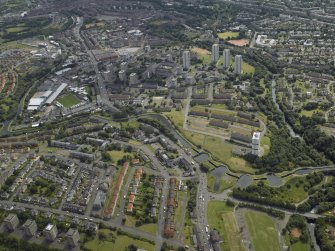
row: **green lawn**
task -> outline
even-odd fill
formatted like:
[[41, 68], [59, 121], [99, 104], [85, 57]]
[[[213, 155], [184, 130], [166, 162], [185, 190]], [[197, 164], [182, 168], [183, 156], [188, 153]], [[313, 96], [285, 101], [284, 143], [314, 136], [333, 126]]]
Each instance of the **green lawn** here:
[[219, 38], [224, 40], [228, 38], [232, 39], [237, 37], [239, 36], [239, 32], [225, 31], [227, 32], [219, 33], [217, 34]]
[[320, 109], [316, 109], [314, 110], [301, 110], [300, 114], [301, 116], [312, 117], [314, 113], [321, 112], [321, 111]]
[[10, 33], [17, 33], [25, 30], [29, 28], [26, 27], [9, 27], [11, 28], [7, 28], [6, 31]]
[[297, 242], [292, 245], [291, 246], [290, 248], [292, 248], [289, 250], [294, 251], [309, 251], [309, 244], [305, 243], [303, 243], [300, 241], [298, 242]]
[[279, 251], [280, 249], [279, 247], [278, 234], [276, 229], [274, 220], [269, 216], [263, 213], [251, 211], [247, 211], [245, 214], [245, 217], [249, 232], [250, 233], [254, 249], [257, 251]]
[[253, 174], [255, 172], [251, 165], [243, 159], [232, 154], [233, 145], [225, 141], [220, 138], [218, 138], [210, 136], [206, 136], [203, 146], [203, 148], [207, 151], [212, 154], [212, 157], [216, 160], [220, 161], [228, 165], [230, 169], [231, 169], [236, 172], [249, 173]]
[[221, 177], [219, 181], [219, 187], [218, 191], [216, 191], [214, 190], [215, 182], [215, 177], [209, 173], [207, 175], [207, 185], [208, 189], [210, 192], [221, 193], [225, 190], [230, 188], [234, 185], [236, 181], [234, 178], [230, 177]]
[[269, 137], [265, 136], [261, 138], [261, 147], [263, 147], [264, 151], [264, 156], [268, 154], [270, 150], [271, 145], [271, 141]]
[[157, 224], [152, 223], [148, 224], [145, 224], [137, 228], [140, 230], [154, 234], [156, 234], [157, 230]]
[[228, 206], [225, 202], [219, 201], [210, 201], [208, 204], [207, 216], [210, 229], [216, 229], [223, 238], [223, 243], [221, 243], [222, 250], [239, 251], [244, 251], [239, 232], [239, 228], [236, 222], [236, 220], [233, 212], [233, 208]]
[[[184, 115], [183, 111], [176, 111], [174, 110], [170, 112], [164, 113], [172, 123], [184, 137], [194, 145], [207, 151], [211, 154], [214, 160], [227, 164], [229, 168], [236, 172], [247, 173], [255, 174], [255, 171], [248, 162], [241, 158], [233, 155], [232, 154], [233, 145], [225, 141], [220, 138], [210, 136], [202, 135], [204, 134], [190, 132], [183, 129]], [[194, 109], [203, 109], [201, 106]]]
[[210, 64], [211, 62], [211, 55], [209, 54], [210, 52], [208, 50], [197, 47], [193, 47], [191, 50], [191, 51], [196, 53], [199, 59], [203, 61], [201, 62], [204, 64]]
[[120, 151], [115, 150], [107, 152], [109, 153], [112, 159], [113, 164], [114, 163], [118, 163], [116, 162], [124, 157], [123, 156], [127, 155], [125, 154], [129, 154], [131, 153], [126, 153], [122, 150]]
[[68, 108], [75, 105], [80, 103], [81, 101], [75, 96], [71, 94], [67, 94], [63, 96], [58, 99], [57, 101], [65, 107]]
[[286, 245], [289, 246], [289, 250], [292, 251], [309, 251], [310, 249], [310, 244], [308, 243], [304, 243], [300, 241], [298, 241], [293, 244], [290, 243], [290, 238], [288, 234], [286, 232], [285, 239]]
[[[107, 229], [103, 229], [98, 232], [102, 232], [107, 236], [106, 240], [100, 240], [96, 237], [94, 240], [87, 242], [84, 246], [88, 249], [94, 251], [122, 251], [126, 249], [131, 243], [139, 248], [140, 248], [144, 249], [148, 251], [154, 251], [154, 245], [148, 242], [134, 239], [125, 235], [116, 235], [116, 233], [111, 231]], [[112, 234], [116, 237], [114, 243], [112, 240], [109, 236]]]
[[[305, 177], [294, 177], [289, 180], [289, 181], [285, 183], [286, 188], [287, 188], [288, 184], [290, 188], [286, 189], [280, 194], [280, 198], [288, 202], [294, 203], [298, 203], [302, 201], [307, 198], [308, 194], [307, 193], [304, 189], [304, 184], [300, 184], [299, 181], [301, 180], [305, 180]], [[298, 184], [299, 184], [299, 186], [295, 185]]]

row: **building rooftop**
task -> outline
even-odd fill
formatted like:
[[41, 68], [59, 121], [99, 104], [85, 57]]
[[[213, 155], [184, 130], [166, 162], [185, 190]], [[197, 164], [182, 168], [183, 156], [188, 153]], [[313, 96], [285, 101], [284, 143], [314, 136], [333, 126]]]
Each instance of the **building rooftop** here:
[[45, 230], [50, 231], [54, 226], [55, 225], [49, 224], [48, 224], [45, 229]]
[[260, 139], [260, 132], [254, 132], [253, 135], [253, 139]]

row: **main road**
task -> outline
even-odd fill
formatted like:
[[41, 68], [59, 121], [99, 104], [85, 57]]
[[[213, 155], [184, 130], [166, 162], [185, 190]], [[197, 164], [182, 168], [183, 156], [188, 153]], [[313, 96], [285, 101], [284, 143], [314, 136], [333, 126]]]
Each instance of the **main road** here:
[[95, 57], [93, 53], [88, 47], [86, 43], [84, 38], [82, 38], [80, 31], [81, 26], [82, 28], [83, 22], [83, 18], [81, 17], [77, 17], [77, 24], [73, 29], [73, 31], [75, 35], [81, 42], [85, 48], [86, 52], [89, 56], [91, 63], [96, 74], [97, 80], [97, 92], [100, 96], [101, 100], [101, 105], [107, 107], [110, 111], [115, 112], [119, 112], [119, 108], [118, 110], [109, 99], [105, 82], [101, 73], [99, 70], [98, 66], [98, 62]]

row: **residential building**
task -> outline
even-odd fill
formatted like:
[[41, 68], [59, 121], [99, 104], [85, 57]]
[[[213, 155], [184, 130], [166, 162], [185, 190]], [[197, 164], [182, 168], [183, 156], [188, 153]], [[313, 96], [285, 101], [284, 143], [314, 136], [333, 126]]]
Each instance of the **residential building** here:
[[217, 44], [213, 44], [212, 47], [212, 53], [211, 62], [213, 63], [217, 63], [217, 62], [219, 59], [219, 45]]
[[126, 71], [128, 67], [128, 63], [127, 62], [123, 62], [120, 64], [121, 70], [122, 70]]
[[189, 69], [191, 64], [190, 57], [190, 51], [184, 51], [183, 54], [183, 68], [187, 70]]
[[48, 241], [54, 241], [56, 239], [58, 232], [56, 225], [50, 224], [49, 224], [44, 228], [43, 233], [45, 237]]
[[223, 60], [224, 58], [223, 63], [223, 67], [225, 68], [229, 68], [230, 64], [230, 51], [229, 49], [225, 49], [223, 52]]
[[66, 236], [67, 244], [71, 247], [75, 247], [77, 246], [80, 239], [80, 236], [78, 230], [73, 228], [71, 228], [67, 231]]
[[259, 156], [261, 155], [260, 142], [261, 137], [260, 132], [255, 132], [253, 133], [252, 142], [252, 154], [255, 155]]
[[120, 81], [125, 81], [126, 79], [126, 71], [124, 70], [120, 70], [118, 73], [118, 78], [119, 76]]
[[240, 75], [242, 72], [242, 55], [236, 55], [235, 58], [235, 69], [234, 67], [235, 74]]
[[29, 237], [33, 237], [36, 234], [37, 230], [37, 225], [35, 221], [30, 219], [29, 219], [22, 225], [22, 229], [23, 229], [25, 235]]
[[9, 214], [4, 220], [4, 222], [6, 229], [10, 231], [14, 231], [17, 227], [19, 224], [19, 220], [16, 214]]
[[129, 85], [136, 85], [138, 82], [137, 74], [135, 73], [131, 73], [129, 76]]

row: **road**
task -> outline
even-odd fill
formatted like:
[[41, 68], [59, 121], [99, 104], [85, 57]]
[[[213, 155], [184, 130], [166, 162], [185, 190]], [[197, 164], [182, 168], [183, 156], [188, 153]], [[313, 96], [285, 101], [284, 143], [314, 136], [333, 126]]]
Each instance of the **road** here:
[[80, 33], [80, 29], [83, 24], [83, 18], [79, 17], [77, 17], [77, 25], [73, 28], [74, 33], [84, 46], [87, 54], [88, 54], [92, 65], [96, 74], [97, 82], [97, 86], [96, 91], [97, 89], [97, 94], [99, 94], [101, 99], [101, 105], [109, 109], [110, 111], [115, 112], [119, 112], [119, 109], [118, 109], [110, 102], [105, 82], [101, 73], [98, 68], [98, 62], [95, 57], [93, 53], [88, 47], [85, 42], [85, 39], [83, 39]]
[[[59, 215], [67, 216], [71, 216], [81, 220], [86, 221], [88, 220], [88, 217], [84, 215], [73, 213], [66, 212], [58, 209], [53, 209], [31, 204], [16, 202], [14, 202], [0, 201], [0, 204], [2, 207], [5, 206], [9, 208], [13, 206], [14, 208], [21, 207], [19, 208], [34, 209], [43, 212], [48, 212]], [[97, 224], [103, 224], [107, 226], [108, 227], [118, 228], [132, 235], [139, 236], [140, 236], [151, 241], [156, 241], [156, 235], [154, 235], [149, 233], [135, 228], [129, 227], [124, 226], [116, 224], [114, 221], [106, 221], [102, 219], [93, 217], [90, 217], [89, 220]], [[184, 246], [182, 245], [184, 244], [179, 241], [174, 239], [170, 239], [162, 238], [162, 241], [166, 242], [168, 245], [179, 246]]]

